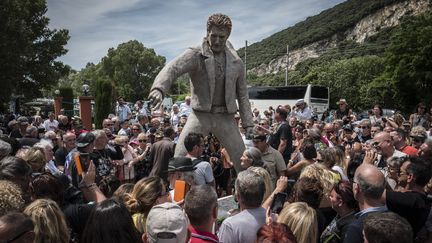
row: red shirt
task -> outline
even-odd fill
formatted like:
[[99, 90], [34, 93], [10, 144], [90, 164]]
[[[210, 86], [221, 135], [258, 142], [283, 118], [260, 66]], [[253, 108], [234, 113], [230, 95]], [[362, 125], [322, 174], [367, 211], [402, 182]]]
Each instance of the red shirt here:
[[406, 146], [400, 151], [406, 154], [411, 157], [416, 157], [417, 155], [417, 151], [418, 153], [417, 149], [413, 148], [415, 147], [409, 146], [408, 145]]
[[191, 237], [190, 238], [189, 243], [207, 243], [211, 242], [214, 243], [218, 243], [219, 241], [218, 237], [215, 235], [209, 232], [200, 231], [195, 229], [192, 225], [189, 225], [189, 229], [191, 233]]

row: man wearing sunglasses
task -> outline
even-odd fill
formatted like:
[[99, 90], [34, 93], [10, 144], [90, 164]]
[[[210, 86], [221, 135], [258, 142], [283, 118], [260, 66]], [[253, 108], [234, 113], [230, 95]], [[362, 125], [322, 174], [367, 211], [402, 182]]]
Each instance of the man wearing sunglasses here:
[[[379, 132], [373, 139], [372, 147], [373, 145], [374, 150], [369, 151], [369, 153], [374, 153], [369, 157], [373, 158], [372, 161], [376, 166], [381, 167], [385, 167], [387, 159], [391, 157], [396, 157], [401, 158], [406, 157], [408, 156], [404, 153], [400, 151], [395, 148], [390, 134], [386, 132]], [[378, 153], [382, 157], [378, 160], [376, 160], [378, 157]]]
[[368, 140], [372, 139], [371, 132], [371, 123], [369, 119], [365, 119], [361, 121], [358, 127], [359, 129], [359, 133], [354, 139], [355, 142], [365, 143]]

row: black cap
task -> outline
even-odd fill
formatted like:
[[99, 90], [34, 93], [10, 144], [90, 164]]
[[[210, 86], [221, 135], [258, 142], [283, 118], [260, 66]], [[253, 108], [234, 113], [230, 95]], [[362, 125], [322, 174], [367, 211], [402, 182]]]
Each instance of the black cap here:
[[342, 129], [344, 130], [353, 131], [353, 129], [351, 125], [349, 124], [345, 124], [347, 125], [343, 125]]
[[260, 140], [261, 141], [265, 141], [267, 139], [266, 135], [262, 134], [254, 134], [252, 139]]
[[193, 166], [191, 158], [187, 157], [181, 156], [179, 157], [174, 157], [169, 160], [168, 168], [168, 172], [182, 171], [183, 172], [190, 171], [194, 171], [196, 168]]
[[417, 134], [415, 135], [411, 135], [410, 137], [416, 140], [418, 140], [425, 141], [427, 137], [427, 135], [423, 134]]
[[93, 133], [89, 132], [84, 132], [79, 135], [77, 139], [77, 144], [76, 144], [78, 148], [82, 148], [87, 146], [95, 140], [95, 135]]

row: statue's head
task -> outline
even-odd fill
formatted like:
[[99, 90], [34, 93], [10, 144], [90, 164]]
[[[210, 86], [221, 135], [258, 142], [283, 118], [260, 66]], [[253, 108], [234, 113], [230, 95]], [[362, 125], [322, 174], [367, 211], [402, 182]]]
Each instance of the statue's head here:
[[210, 16], [207, 22], [207, 38], [209, 42], [211, 49], [214, 53], [219, 53], [223, 51], [225, 47], [226, 42], [231, 32], [232, 27], [232, 23], [229, 17], [223, 14], [214, 14]]

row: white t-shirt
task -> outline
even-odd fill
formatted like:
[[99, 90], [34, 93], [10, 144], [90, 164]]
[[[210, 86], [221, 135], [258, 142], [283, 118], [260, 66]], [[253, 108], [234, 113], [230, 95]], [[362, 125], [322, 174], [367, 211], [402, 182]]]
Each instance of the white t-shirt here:
[[133, 179], [135, 175], [134, 172], [134, 166], [130, 167], [129, 168], [128, 163], [134, 159], [133, 156], [133, 149], [131, 146], [127, 145], [127, 148], [122, 150], [124, 157], [123, 162], [124, 160], [123, 168], [124, 178], [125, 180], [129, 180]]
[[309, 107], [310, 106], [308, 106], [303, 109], [304, 110], [299, 110], [292, 112], [292, 115], [296, 117], [299, 121], [304, 121], [312, 118], [312, 113]]
[[194, 171], [195, 181], [196, 185], [204, 185], [210, 183], [214, 181], [213, 171], [211, 166], [209, 162], [203, 161], [202, 161], [194, 167], [196, 167], [196, 170]]
[[57, 120], [53, 120], [51, 123], [50, 119], [48, 119], [44, 121], [43, 125], [45, 129], [46, 133], [48, 131], [56, 131], [58, 127], [59, 122]]
[[180, 114], [183, 115], [189, 116], [192, 111], [192, 107], [190, 103], [190, 105], [185, 104], [187, 103], [182, 103], [180, 106]]
[[118, 117], [119, 117], [120, 122], [126, 120], [128, 118], [128, 114], [131, 114], [131, 112], [130, 108], [126, 105], [117, 105], [116, 109], [117, 113], [116, 111]]

